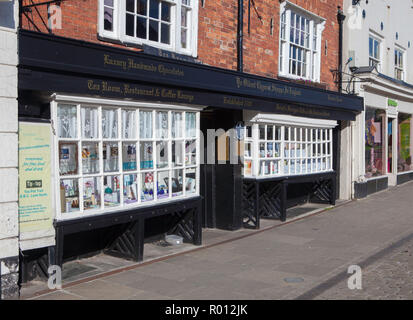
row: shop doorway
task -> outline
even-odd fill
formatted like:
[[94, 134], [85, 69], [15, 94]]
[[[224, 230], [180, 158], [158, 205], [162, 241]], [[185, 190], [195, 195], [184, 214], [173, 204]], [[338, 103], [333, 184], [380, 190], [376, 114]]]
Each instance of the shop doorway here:
[[389, 185], [396, 185], [397, 181], [397, 161], [396, 163], [397, 156], [396, 151], [397, 153], [397, 141], [394, 140], [397, 138], [397, 118], [388, 117], [387, 126], [387, 167], [388, 181]]

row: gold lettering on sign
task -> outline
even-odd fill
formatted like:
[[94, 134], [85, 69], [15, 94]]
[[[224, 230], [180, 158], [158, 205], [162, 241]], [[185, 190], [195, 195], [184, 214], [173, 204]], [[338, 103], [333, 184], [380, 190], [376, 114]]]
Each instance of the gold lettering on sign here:
[[276, 104], [276, 111], [282, 112], [286, 112], [290, 114], [299, 115], [312, 116], [316, 116], [325, 118], [329, 118], [331, 115], [331, 113], [327, 111], [321, 110], [312, 109], [304, 107], [298, 106], [286, 105]]
[[104, 54], [104, 66], [108, 65], [109, 66], [117, 67], [125, 71], [132, 70], [146, 71], [149, 72], [158, 73], [164, 76], [166, 75], [170, 75], [183, 77], [185, 75], [184, 70], [176, 67], [168, 67], [162, 64], [147, 64], [140, 62], [136, 62], [133, 58], [123, 59], [116, 59], [112, 58], [109, 54]]
[[235, 97], [224, 97], [223, 100], [224, 104], [236, 106], [245, 107], [249, 107], [253, 106], [253, 102], [249, 100], [244, 99]]
[[249, 79], [238, 77], [235, 78], [237, 88], [239, 89], [243, 88], [250, 89], [254, 89], [263, 93], [269, 93], [287, 96], [297, 97], [303, 95], [302, 91], [299, 89], [284, 85], [285, 86], [280, 86], [273, 83], [265, 82], [259, 80]]

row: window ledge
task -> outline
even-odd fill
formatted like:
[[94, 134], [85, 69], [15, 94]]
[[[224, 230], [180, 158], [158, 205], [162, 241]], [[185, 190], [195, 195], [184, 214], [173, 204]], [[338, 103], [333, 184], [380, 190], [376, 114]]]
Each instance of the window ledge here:
[[292, 82], [299, 84], [305, 85], [326, 90], [327, 88], [327, 84], [325, 83], [321, 83], [321, 82], [308, 79], [301, 78], [299, 77], [295, 77], [291, 75], [288, 75], [279, 73], [278, 75], [278, 79], [280, 80]]

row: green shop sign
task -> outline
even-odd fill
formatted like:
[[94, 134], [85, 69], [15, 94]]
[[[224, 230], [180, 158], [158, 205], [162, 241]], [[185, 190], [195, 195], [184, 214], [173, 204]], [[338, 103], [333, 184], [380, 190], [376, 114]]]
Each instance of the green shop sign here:
[[390, 99], [388, 99], [388, 106], [397, 107], [398, 105], [397, 101]]

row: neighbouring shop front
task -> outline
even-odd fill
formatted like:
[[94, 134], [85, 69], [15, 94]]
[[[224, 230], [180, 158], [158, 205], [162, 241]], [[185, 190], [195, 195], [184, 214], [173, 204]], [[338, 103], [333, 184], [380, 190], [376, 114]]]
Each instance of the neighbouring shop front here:
[[[20, 237], [23, 256], [23, 281], [32, 278], [36, 272], [45, 273], [45, 266], [52, 264], [62, 265], [65, 260], [101, 251], [139, 261], [143, 259], [145, 241], [167, 234], [176, 234], [197, 245], [202, 244], [202, 226], [235, 229], [245, 226], [259, 227], [259, 219], [265, 217], [285, 219], [285, 208], [305, 199], [312, 199], [334, 203], [336, 199], [339, 134], [339, 121], [352, 121], [364, 106], [361, 98], [206, 66], [200, 64], [173, 60], [95, 44], [21, 30], [19, 43], [20, 53], [19, 80], [19, 119], [21, 132], [35, 140], [22, 140], [20, 145], [35, 151], [25, 156], [43, 169], [22, 173], [23, 164], [19, 167], [21, 191], [25, 195], [35, 194], [46, 199], [44, 208], [32, 208], [31, 196], [25, 197], [27, 209], [21, 216], [32, 226]], [[214, 147], [211, 151], [206, 140], [209, 130], [222, 130], [224, 136], [234, 127], [237, 138], [225, 143], [224, 154]], [[239, 148], [237, 163], [230, 162], [230, 149], [236, 144]], [[44, 142], [37, 141], [40, 128]], [[218, 162], [212, 163], [207, 161], [208, 156]], [[217, 133], [216, 138], [221, 139], [223, 134]]]
[[412, 123], [413, 105], [412, 100], [408, 98], [411, 93], [412, 87], [405, 83], [397, 82], [387, 77], [380, 75], [379, 77], [381, 84], [386, 83], [393, 84], [393, 90], [386, 89], [386, 91], [380, 93], [373, 89], [373, 84], [367, 83], [364, 87], [365, 108], [364, 112], [360, 115], [364, 120], [359, 123], [364, 133], [360, 138], [360, 146], [363, 151], [364, 157], [359, 158], [361, 173], [359, 181], [355, 181], [355, 197], [359, 199], [375, 192], [383, 190], [389, 187], [404, 183], [413, 179], [413, 169], [411, 157], [412, 147], [412, 136], [413, 132]]

